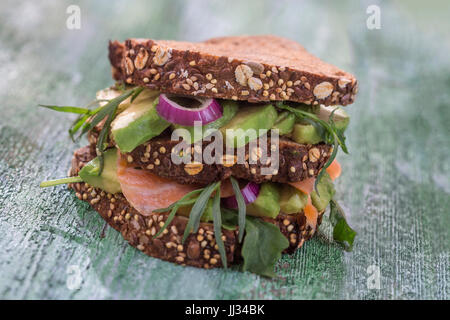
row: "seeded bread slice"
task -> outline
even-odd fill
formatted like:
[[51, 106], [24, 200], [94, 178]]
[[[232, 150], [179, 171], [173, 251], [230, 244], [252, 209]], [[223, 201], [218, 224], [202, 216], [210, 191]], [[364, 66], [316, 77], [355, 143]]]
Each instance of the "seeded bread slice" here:
[[[100, 189], [92, 187], [85, 183], [74, 183], [69, 185], [79, 199], [88, 202], [110, 226], [121, 233], [123, 237], [129, 244], [150, 256], [182, 265], [186, 265], [203, 268], [211, 268], [222, 267], [220, 256], [215, 240], [212, 223], [201, 223], [198, 232], [190, 235], [183, 245], [181, 241], [188, 219], [177, 215], [166, 230], [158, 238], [152, 239], [167, 219], [168, 213], [155, 213], [149, 216], [142, 215], [130, 205], [121, 192], [113, 195], [105, 192]], [[289, 240], [289, 246], [284, 252], [289, 253], [293, 252], [314, 235], [316, 229], [311, 227], [306, 221], [306, 217], [302, 212], [297, 215], [289, 215], [281, 214], [275, 219], [263, 219], [266, 221], [277, 225], [281, 231]], [[240, 254], [240, 245], [237, 240], [238, 230], [234, 231], [222, 229], [226, 251], [228, 264], [238, 263], [241, 259]], [[83, 166], [95, 156], [91, 151], [91, 147], [87, 146], [74, 152], [70, 174], [75, 177]], [[322, 218], [323, 211], [314, 222], [319, 225]]]
[[[124, 158], [133, 166], [140, 167], [162, 177], [168, 178], [183, 184], [198, 184], [205, 185], [215, 181], [224, 180], [231, 176], [259, 183], [270, 181], [284, 183], [300, 181], [312, 177], [316, 177], [330, 157], [332, 146], [322, 143], [314, 145], [302, 145], [286, 139], [279, 139], [279, 148], [278, 167], [273, 166], [272, 174], [262, 174], [261, 168], [271, 168], [271, 164], [262, 163], [260, 155], [267, 154], [266, 160], [270, 160], [271, 150], [262, 146], [250, 150], [249, 143], [245, 147], [245, 163], [236, 163], [238, 153], [223, 155], [221, 163], [208, 164], [204, 162], [195, 162], [187, 164], [181, 163], [176, 165], [172, 160], [172, 150], [179, 142], [164, 138], [157, 138], [137, 147], [130, 153], [123, 154]], [[211, 142], [204, 141], [200, 151], [204, 151]], [[197, 152], [196, 148], [191, 147], [191, 160], [196, 158], [192, 155]], [[271, 139], [267, 140], [267, 146], [271, 146]]]
[[115, 41], [109, 43], [109, 57], [112, 67], [113, 78], [133, 85], [142, 86], [168, 93], [238, 100], [246, 100], [250, 102], [285, 101], [294, 101], [308, 104], [345, 105], [352, 103], [357, 92], [357, 81], [353, 75], [322, 61], [305, 50], [300, 44], [287, 39], [270, 35], [262, 36], [241, 36], [216, 38], [197, 43], [146, 39], [129, 39], [122, 43]]

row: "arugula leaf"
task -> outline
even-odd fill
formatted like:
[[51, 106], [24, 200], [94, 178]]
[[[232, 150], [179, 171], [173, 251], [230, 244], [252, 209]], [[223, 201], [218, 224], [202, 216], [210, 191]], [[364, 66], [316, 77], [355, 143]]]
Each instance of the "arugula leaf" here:
[[224, 243], [222, 239], [222, 234], [221, 230], [222, 226], [222, 217], [220, 205], [220, 188], [218, 188], [215, 195], [214, 194], [212, 210], [213, 212], [213, 216], [214, 230], [215, 238], [221, 258], [222, 263], [224, 268], [226, 269], [227, 267], [227, 260], [225, 247]]
[[279, 228], [271, 223], [265, 222], [257, 218], [247, 217], [246, 226], [246, 237], [245, 237], [241, 253], [244, 260], [243, 269], [245, 271], [249, 271], [261, 275], [269, 277], [274, 277], [275, 275], [274, 268], [276, 263], [281, 257], [281, 253], [289, 246], [289, 242], [281, 232]]
[[66, 106], [46, 105], [40, 104], [37, 106], [43, 107], [54, 110], [54, 111], [70, 113], [81, 114], [88, 114], [91, 110], [87, 108], [76, 107], [70, 106]]
[[83, 182], [83, 181], [80, 176], [76, 176], [74, 177], [70, 177], [53, 180], [51, 180], [45, 181], [40, 183], [40, 187], [50, 187], [62, 184], [67, 184], [72, 183]]
[[298, 119], [307, 121], [311, 123], [313, 122], [321, 126], [324, 130], [317, 130], [327, 144], [333, 144], [333, 151], [330, 157], [321, 170], [318, 175], [315, 182], [314, 188], [316, 192], [320, 195], [317, 189], [318, 183], [323, 175], [324, 171], [326, 170], [336, 157], [339, 145], [343, 151], [348, 154], [348, 150], [345, 141], [345, 137], [342, 130], [338, 130], [332, 117], [337, 108], [333, 110], [330, 116], [330, 123], [321, 119], [316, 115], [312, 113], [285, 105], [281, 102], [277, 102], [276, 107], [282, 109], [287, 110], [295, 114]]
[[238, 222], [238, 217], [235, 211], [227, 208], [222, 208], [222, 228], [229, 230], [236, 230]]
[[324, 175], [326, 172], [326, 168], [328, 168], [334, 160], [336, 157], [338, 150], [338, 145], [336, 140], [335, 139], [333, 146], [333, 150], [328, 160], [320, 171], [316, 179], [314, 184], [314, 188], [319, 197], [320, 195], [320, 194], [318, 190], [318, 185], [321, 179]]
[[172, 221], [174, 218], [176, 213], [179, 208], [179, 205], [174, 205], [176, 206], [173, 206], [167, 218], [165, 223], [164, 224], [160, 229], [153, 237], [153, 239], [157, 238], [168, 226]]
[[[97, 141], [96, 152], [100, 162], [100, 169], [98, 174], [100, 175], [103, 169], [104, 162], [103, 155], [107, 145], [108, 134], [110, 130], [110, 126], [116, 115], [118, 107], [124, 100], [131, 96], [131, 103], [144, 89], [140, 87], [135, 87], [125, 91], [120, 95], [108, 101], [105, 105], [95, 109], [83, 108], [68, 106], [39, 105], [56, 111], [63, 112], [75, 113], [80, 115], [73, 123], [69, 130], [69, 134], [72, 140], [74, 141], [79, 138], [99, 124], [101, 121], [106, 120], [101, 130]], [[107, 101], [103, 99], [94, 100], [89, 106], [102, 101]], [[75, 133], [81, 129], [81, 132], [76, 139], [74, 137]]]
[[[255, 217], [246, 216], [246, 225], [245, 229], [246, 235], [244, 239], [241, 254], [244, 260], [243, 271], [249, 271], [264, 276], [271, 277], [275, 276], [274, 270], [276, 262], [280, 259], [282, 252], [289, 246], [289, 242], [277, 226]], [[224, 208], [222, 208], [222, 227], [233, 231], [233, 227], [238, 223], [238, 215], [236, 211]]]
[[138, 87], [140, 88], [135, 89], [133, 95], [131, 97], [130, 102], [131, 104], [144, 89], [143, 87]]
[[193, 195], [202, 191], [204, 189], [198, 189], [191, 192], [190, 192], [184, 196], [179, 200], [175, 202], [168, 207], [166, 208], [162, 208], [154, 210], [154, 212], [166, 212], [170, 211], [170, 212], [167, 219], [165, 223], [160, 229], [157, 234], [153, 237], [153, 239], [158, 237], [168, 226], [172, 221], [178, 209], [182, 206], [183, 206], [195, 203], [197, 199], [197, 198], [186, 200]]
[[219, 182], [213, 183], [209, 185], [205, 188], [203, 190], [200, 194], [190, 212], [189, 219], [188, 223], [185, 229], [182, 241], [183, 244], [191, 232], [197, 232], [200, 222], [201, 217], [206, 208], [207, 203], [211, 195], [220, 185], [220, 180]]
[[237, 181], [234, 177], [230, 176], [230, 178], [232, 186], [237, 202], [238, 206], [239, 226], [239, 234], [238, 236], [239, 242], [243, 242], [242, 241], [244, 235], [244, 232], [246, 220], [246, 207], [245, 202]]
[[333, 227], [334, 227], [333, 232], [333, 239], [342, 245], [346, 251], [350, 251], [353, 249], [353, 245], [354, 239], [357, 234], [347, 223], [343, 209], [339, 206], [336, 200], [332, 199], [330, 203], [330, 221]]

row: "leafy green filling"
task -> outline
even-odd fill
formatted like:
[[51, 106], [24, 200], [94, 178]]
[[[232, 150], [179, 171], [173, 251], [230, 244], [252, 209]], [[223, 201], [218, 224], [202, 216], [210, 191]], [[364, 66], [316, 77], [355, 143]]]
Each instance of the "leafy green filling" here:
[[[99, 159], [100, 166], [99, 168], [98, 175], [102, 174], [104, 163], [104, 153], [108, 145], [107, 140], [110, 129], [111, 123], [115, 118], [119, 104], [131, 96], [131, 102], [145, 89], [141, 87], [134, 87], [136, 88], [129, 89], [125, 91], [120, 95], [108, 101], [105, 105], [92, 110], [88, 108], [84, 108], [61, 106], [39, 105], [56, 111], [74, 113], [79, 114], [78, 119], [74, 122], [69, 130], [69, 133], [73, 140], [78, 139], [96, 126], [102, 121], [105, 121], [97, 140], [96, 149], [96, 153]], [[81, 132], [75, 139], [74, 136], [81, 128]], [[94, 103], [100, 102], [102, 100], [95, 100]]]
[[[281, 232], [279, 228], [273, 224], [262, 220], [256, 217], [246, 216], [245, 229], [246, 235], [244, 239], [241, 254], [244, 260], [243, 267], [243, 271], [247, 271], [258, 274], [263, 276], [272, 277], [276, 275], [274, 271], [275, 265], [280, 258], [283, 251], [289, 246], [289, 242]], [[238, 216], [235, 211], [227, 209], [222, 209], [223, 219], [223, 227], [231, 228], [236, 225]]]
[[357, 234], [347, 223], [343, 209], [339, 206], [336, 200], [332, 199], [330, 203], [330, 220], [333, 227], [333, 239], [342, 245], [346, 251], [351, 251], [353, 248], [354, 239]]
[[328, 168], [336, 157], [338, 150], [339, 145], [343, 151], [348, 154], [348, 150], [345, 142], [344, 129], [337, 128], [335, 123], [333, 119], [333, 115], [337, 108], [331, 113], [329, 118], [329, 122], [325, 121], [321, 119], [315, 114], [296, 108], [287, 105], [282, 102], [278, 102], [276, 105], [278, 109], [283, 109], [289, 111], [295, 115], [299, 120], [309, 122], [317, 126], [318, 131], [324, 141], [328, 144], [333, 144], [333, 149], [332, 154], [322, 169], [319, 173], [315, 182], [315, 188], [316, 192], [320, 195], [317, 187], [318, 183], [325, 172], [325, 169]]

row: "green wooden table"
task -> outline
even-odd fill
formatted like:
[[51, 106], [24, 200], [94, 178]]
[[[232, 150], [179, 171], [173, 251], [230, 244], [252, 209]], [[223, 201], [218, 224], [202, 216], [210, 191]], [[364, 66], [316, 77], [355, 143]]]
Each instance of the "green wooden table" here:
[[[448, 299], [450, 295], [450, 130], [450, 43], [449, 2], [394, 1], [378, 3], [381, 10], [381, 29], [368, 30], [366, 7], [375, 2], [299, 1], [159, 1], [58, 1], [48, 2], [3, 0], [0, 5], [0, 242], [0, 298], [89, 299], [179, 299], [183, 298], [204, 299], [256, 298], [271, 299], [392, 299]], [[347, 253], [324, 238], [315, 238], [292, 256], [284, 256], [278, 267], [279, 278], [271, 280], [233, 270], [203, 270], [180, 267], [148, 257], [127, 245], [116, 231], [107, 228], [101, 238], [104, 223], [97, 214], [62, 186], [43, 190], [38, 187], [39, 181], [65, 176], [75, 146], [69, 140], [67, 129], [72, 117], [35, 107], [39, 103], [82, 105], [90, 101], [97, 90], [112, 84], [107, 53], [107, 40], [131, 37], [169, 38], [195, 41], [226, 34], [260, 34], [265, 33], [282, 35], [299, 41], [314, 54], [356, 75], [361, 83], [357, 103], [347, 108], [352, 117], [347, 139], [351, 154], [338, 156], [344, 171], [337, 183], [338, 197], [345, 208], [351, 224], [359, 232], [353, 253]], [[81, 29], [66, 28], [67, 7], [74, 2], [81, 10]], [[375, 278], [379, 272], [379, 290]]]

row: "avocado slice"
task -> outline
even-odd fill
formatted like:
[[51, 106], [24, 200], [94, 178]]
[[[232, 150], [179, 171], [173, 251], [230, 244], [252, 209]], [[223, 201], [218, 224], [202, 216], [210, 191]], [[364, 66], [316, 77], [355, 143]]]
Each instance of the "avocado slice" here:
[[279, 202], [280, 198], [280, 193], [278, 185], [271, 182], [261, 183], [259, 194], [255, 201], [247, 205], [246, 208], [248, 214], [254, 216], [276, 218], [280, 211], [280, 206]]
[[302, 211], [302, 210], [306, 205], [308, 200], [308, 196], [304, 193], [297, 189], [287, 184], [284, 184], [281, 191], [280, 204], [281, 212], [288, 214], [296, 214]]
[[[228, 100], [221, 100], [220, 103], [223, 109], [223, 113], [222, 117], [212, 122], [202, 126], [202, 133], [199, 137], [195, 137], [194, 134], [195, 126], [184, 126], [175, 124], [171, 124], [173, 129], [178, 129], [180, 128], [188, 130], [191, 139], [191, 143], [194, 143], [201, 139], [203, 134], [204, 135], [208, 130], [213, 129], [219, 129], [225, 125], [233, 119], [237, 112], [239, 108], [238, 103], [234, 101]], [[188, 140], [187, 137], [182, 136], [184, 140]]]
[[159, 116], [156, 109], [159, 99], [148, 98], [140, 101], [134, 101], [130, 106], [120, 113], [117, 116], [111, 124], [111, 133], [118, 148], [123, 152], [131, 152], [133, 149], [152, 138], [160, 134], [171, 124]]
[[97, 175], [100, 169], [100, 161], [98, 157], [95, 158], [88, 163], [79, 171], [79, 175], [83, 181], [92, 186], [113, 194], [121, 192], [121, 188], [117, 176], [117, 148], [112, 148], [104, 151], [104, 166], [101, 175]]
[[279, 131], [279, 135], [286, 135], [291, 133], [293, 129], [294, 125], [296, 121], [296, 116], [292, 113], [288, 111], [285, 111], [278, 115], [278, 116], [274, 125], [271, 129], [278, 129]]
[[[275, 108], [271, 103], [263, 106], [251, 106], [240, 108], [232, 120], [230, 121], [224, 126], [220, 128], [225, 141], [228, 146], [232, 145], [236, 148], [245, 146], [251, 139], [251, 137], [244, 133], [248, 130], [256, 130], [256, 135], [263, 134], [258, 130], [264, 129], [268, 130], [272, 128], [278, 116], [278, 114]], [[244, 136], [239, 136], [239, 131], [232, 132], [230, 129], [235, 130], [241, 129]]]
[[311, 194], [312, 204], [316, 207], [318, 211], [324, 210], [328, 205], [335, 193], [334, 185], [328, 173], [325, 171], [322, 176], [317, 185], [317, 190], [319, 191], [320, 197], [315, 190]]
[[333, 113], [333, 117], [332, 118], [335, 124], [337, 129], [344, 131], [347, 127], [350, 121], [350, 118], [348, 114], [343, 109], [343, 108], [336, 106], [320, 106], [318, 117], [323, 120], [329, 122], [330, 115]]
[[292, 133], [292, 139], [296, 142], [302, 144], [315, 144], [320, 142], [323, 141], [323, 140], [319, 133], [314, 125], [307, 123], [296, 123], [294, 126]]
[[[301, 109], [308, 112], [316, 114], [318, 118], [327, 122], [330, 122], [330, 118], [331, 114], [334, 114], [332, 118], [338, 130], [343, 132], [347, 127], [349, 123], [350, 119], [348, 115], [342, 108], [335, 106], [318, 106], [307, 108], [303, 108], [303, 104], [300, 108]], [[292, 133], [292, 139], [298, 143], [305, 144], [315, 144], [323, 141], [321, 135], [316, 126], [309, 122], [303, 120], [299, 120], [294, 126]]]

